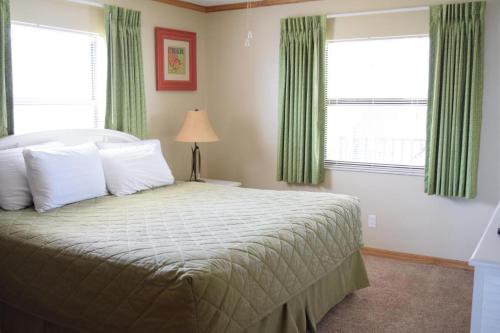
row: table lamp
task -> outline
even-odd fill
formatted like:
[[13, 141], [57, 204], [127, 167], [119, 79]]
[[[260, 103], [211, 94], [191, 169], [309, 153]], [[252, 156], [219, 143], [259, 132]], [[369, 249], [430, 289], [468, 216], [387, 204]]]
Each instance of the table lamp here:
[[195, 109], [187, 112], [183, 125], [175, 140], [181, 142], [189, 142], [193, 143], [192, 152], [192, 160], [190, 181], [203, 182], [200, 177], [201, 167], [201, 155], [199, 147], [196, 143], [205, 142], [214, 142], [219, 140], [210, 123], [208, 118], [207, 111]]

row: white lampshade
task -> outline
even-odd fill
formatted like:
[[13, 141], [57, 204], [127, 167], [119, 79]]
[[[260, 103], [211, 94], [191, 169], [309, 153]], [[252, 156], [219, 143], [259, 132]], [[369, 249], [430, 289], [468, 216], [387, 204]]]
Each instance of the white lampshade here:
[[182, 127], [176, 138], [176, 141], [185, 142], [213, 142], [219, 140], [210, 123], [208, 117], [206, 110], [195, 110], [189, 111], [187, 113]]

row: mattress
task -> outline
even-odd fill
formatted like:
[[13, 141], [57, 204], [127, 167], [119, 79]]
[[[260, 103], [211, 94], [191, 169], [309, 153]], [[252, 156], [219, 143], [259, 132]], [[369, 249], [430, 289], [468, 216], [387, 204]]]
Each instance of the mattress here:
[[[357, 199], [349, 196], [326, 193], [256, 190], [195, 183], [182, 183], [123, 197], [103, 197], [71, 205], [42, 214], [29, 209], [16, 212], [0, 212], [0, 300], [10, 306], [72, 330], [86, 332], [242, 332], [256, 325], [278, 308], [336, 270], [360, 250], [362, 244], [359, 203]], [[344, 283], [331, 286], [333, 292]]]

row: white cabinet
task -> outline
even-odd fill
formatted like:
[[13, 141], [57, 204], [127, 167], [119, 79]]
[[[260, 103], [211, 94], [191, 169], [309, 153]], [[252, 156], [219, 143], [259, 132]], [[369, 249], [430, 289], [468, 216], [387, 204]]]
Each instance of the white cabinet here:
[[471, 333], [496, 333], [500, 332], [500, 235], [497, 234], [497, 230], [500, 226], [500, 205], [499, 203], [474, 253], [469, 262], [475, 268], [471, 328]]

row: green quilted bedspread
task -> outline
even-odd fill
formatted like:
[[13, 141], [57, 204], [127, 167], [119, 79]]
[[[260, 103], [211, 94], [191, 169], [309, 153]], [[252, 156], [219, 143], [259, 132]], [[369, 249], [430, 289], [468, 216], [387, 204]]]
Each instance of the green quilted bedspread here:
[[182, 183], [125, 197], [104, 197], [74, 204], [42, 214], [30, 209], [14, 212], [0, 211], [0, 301], [63, 326], [82, 331], [103, 332], [145, 331], [156, 332], [241, 332], [334, 269], [348, 256], [360, 249], [362, 242], [358, 199], [349, 196], [321, 193], [245, 189], [195, 183]]

